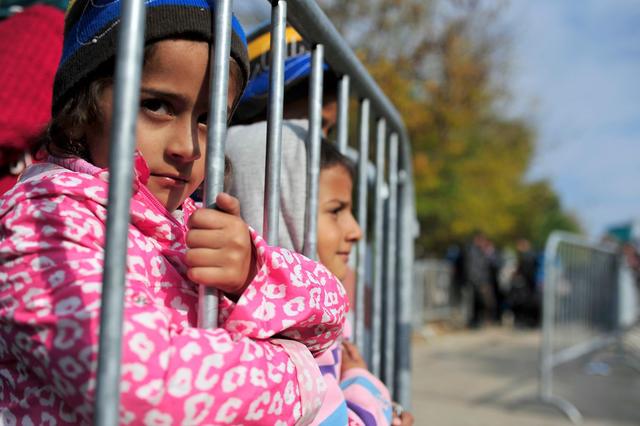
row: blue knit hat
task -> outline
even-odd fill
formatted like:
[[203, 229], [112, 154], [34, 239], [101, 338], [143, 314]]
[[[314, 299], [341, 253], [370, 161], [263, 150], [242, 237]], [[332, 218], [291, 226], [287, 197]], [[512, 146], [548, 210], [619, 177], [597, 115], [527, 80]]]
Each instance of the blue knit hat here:
[[[94, 76], [95, 72], [115, 57], [120, 19], [120, 0], [70, 0], [65, 19], [64, 40], [62, 57], [55, 77], [52, 107], [53, 115], [59, 112], [75, 91]], [[212, 42], [213, 23], [211, 0], [145, 0], [146, 8], [145, 45], [165, 39], [185, 39]], [[234, 15], [232, 23], [231, 56], [239, 65], [243, 75], [243, 90], [247, 83], [249, 74], [249, 65], [245, 32]]]
[[[249, 35], [248, 47], [250, 66], [250, 79], [234, 115], [233, 122], [239, 124], [253, 121], [254, 117], [263, 114], [266, 109], [269, 89], [270, 63], [271, 58], [270, 43], [270, 23], [261, 26]], [[288, 26], [285, 32], [286, 46], [284, 68], [285, 101], [291, 101], [296, 97], [308, 93], [308, 83], [312, 68], [310, 48], [299, 33], [292, 27]], [[337, 83], [336, 76], [325, 62], [324, 67], [325, 86]]]

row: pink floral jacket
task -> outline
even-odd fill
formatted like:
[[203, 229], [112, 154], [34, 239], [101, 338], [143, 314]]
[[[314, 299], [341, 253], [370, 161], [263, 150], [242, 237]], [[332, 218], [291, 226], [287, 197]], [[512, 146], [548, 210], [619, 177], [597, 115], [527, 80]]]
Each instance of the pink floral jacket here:
[[[170, 215], [144, 185], [149, 174], [143, 159], [138, 156], [131, 209], [121, 384], [121, 423], [162, 425], [195, 424], [306, 424], [314, 418], [323, 399], [325, 385], [314, 358], [332, 345], [341, 333], [348, 302], [342, 285], [321, 265], [289, 251], [268, 246], [255, 232], [251, 232], [258, 257], [258, 274], [236, 303], [221, 297], [221, 327], [213, 330], [196, 329], [197, 287], [187, 279], [184, 261], [186, 222], [196, 206], [188, 199], [178, 215]], [[98, 333], [107, 200], [107, 172], [82, 160], [49, 158], [49, 162], [32, 165], [21, 178], [20, 182], [0, 199], [0, 424], [91, 424], [95, 392]]]

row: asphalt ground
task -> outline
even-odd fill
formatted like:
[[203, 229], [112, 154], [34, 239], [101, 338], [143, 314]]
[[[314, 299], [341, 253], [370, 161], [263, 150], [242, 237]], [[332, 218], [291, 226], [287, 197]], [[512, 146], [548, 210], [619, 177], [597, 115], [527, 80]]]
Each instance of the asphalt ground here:
[[[509, 327], [494, 327], [477, 330], [453, 331], [431, 326], [414, 338], [412, 354], [413, 369], [412, 384], [413, 396], [411, 409], [418, 425], [453, 426], [499, 426], [506, 425], [529, 426], [566, 426], [572, 424], [559, 410], [537, 402], [538, 378], [538, 357], [540, 334], [538, 330], [520, 330]], [[585, 426], [640, 426], [640, 371], [635, 370], [611, 353], [601, 353], [594, 357], [574, 361], [557, 368], [554, 383], [554, 393], [572, 402], [582, 412]]]

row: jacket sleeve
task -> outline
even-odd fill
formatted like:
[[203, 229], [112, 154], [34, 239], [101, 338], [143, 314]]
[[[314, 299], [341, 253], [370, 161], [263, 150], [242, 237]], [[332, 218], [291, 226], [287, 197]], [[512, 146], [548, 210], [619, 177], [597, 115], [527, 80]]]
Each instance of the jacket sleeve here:
[[[171, 320], [174, 311], [163, 305], [157, 305], [144, 293], [154, 291], [137, 275], [128, 274], [125, 306], [121, 382], [121, 422], [129, 424], [147, 423], [160, 424], [301, 424], [314, 417], [323, 398], [324, 386], [320, 372], [308, 349], [317, 352], [329, 345], [341, 326], [345, 307], [339, 284], [325, 270], [309, 260], [261, 245], [259, 240], [257, 247], [262, 260], [259, 274], [235, 306], [228, 306], [228, 317], [221, 328], [210, 330], [176, 326]], [[63, 413], [72, 424], [91, 421], [96, 382], [98, 334], [103, 257], [104, 212], [87, 202], [60, 195], [56, 198], [25, 200], [3, 215], [0, 231], [0, 316], [4, 328], [0, 338], [0, 359], [10, 354], [28, 370], [32, 380], [52, 391], [52, 411]], [[128, 256], [128, 263], [139, 261]]]
[[345, 372], [340, 383], [340, 387], [344, 395], [349, 411], [349, 424], [360, 425], [373, 426], [390, 425], [392, 418], [392, 409], [390, 395], [388, 391], [382, 382], [366, 369], [362, 368], [352, 368]]
[[223, 327], [233, 333], [237, 333], [255, 339], [264, 339], [275, 335], [294, 340], [305, 344], [316, 358], [339, 339], [342, 333], [348, 307], [346, 293], [341, 283], [322, 265], [303, 256], [282, 248], [270, 247], [255, 231], [250, 230], [258, 256], [258, 273], [235, 305], [226, 299], [222, 309], [224, 320]]

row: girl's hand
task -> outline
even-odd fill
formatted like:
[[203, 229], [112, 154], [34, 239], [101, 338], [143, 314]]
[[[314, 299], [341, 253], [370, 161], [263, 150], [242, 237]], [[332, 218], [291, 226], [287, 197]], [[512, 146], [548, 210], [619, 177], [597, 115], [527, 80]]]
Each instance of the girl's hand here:
[[367, 369], [367, 366], [364, 360], [360, 354], [358, 348], [353, 344], [349, 342], [343, 341], [342, 344], [342, 354], [341, 375], [345, 375], [343, 374], [350, 369], [355, 368], [362, 368]]
[[215, 287], [232, 296], [239, 296], [253, 279], [256, 273], [255, 251], [247, 225], [240, 217], [240, 205], [237, 199], [225, 193], [220, 193], [216, 199], [217, 210], [202, 208], [195, 211], [189, 219], [188, 223], [186, 263], [188, 267], [187, 275], [193, 281], [199, 284]]
[[414, 418], [411, 413], [407, 412], [408, 411], [403, 411], [399, 416], [395, 415], [395, 412], [392, 422], [392, 426], [412, 426], [414, 423]]

